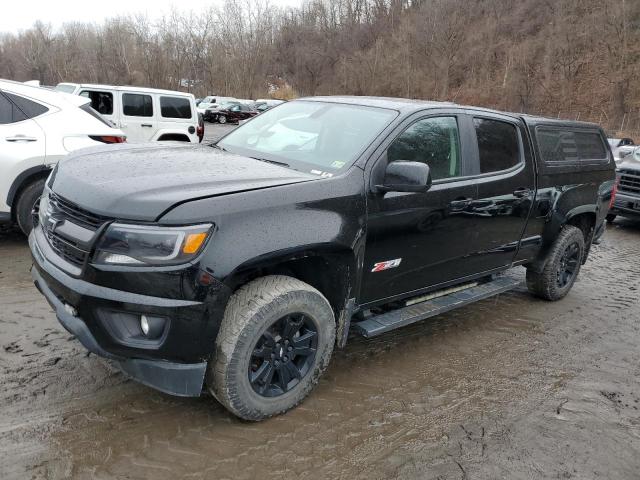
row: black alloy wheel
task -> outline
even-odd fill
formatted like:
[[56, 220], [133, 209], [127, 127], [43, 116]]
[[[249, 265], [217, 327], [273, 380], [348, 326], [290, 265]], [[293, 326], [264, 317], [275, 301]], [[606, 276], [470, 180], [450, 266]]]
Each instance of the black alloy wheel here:
[[317, 349], [318, 335], [317, 329], [313, 321], [303, 313], [293, 313], [279, 319], [268, 328], [257, 341], [252, 353], [248, 371], [249, 381], [254, 391], [263, 397], [277, 397], [293, 389], [309, 372], [313, 366]]
[[572, 282], [577, 272], [580, 259], [580, 248], [577, 242], [573, 242], [567, 246], [563, 253], [558, 266], [557, 275], [557, 283], [558, 287], [563, 288], [567, 286], [571, 282]]

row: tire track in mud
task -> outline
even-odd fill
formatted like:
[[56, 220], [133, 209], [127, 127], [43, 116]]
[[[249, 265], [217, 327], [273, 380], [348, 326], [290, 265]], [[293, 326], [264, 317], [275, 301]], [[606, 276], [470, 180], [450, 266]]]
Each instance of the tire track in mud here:
[[211, 398], [175, 399], [129, 381], [102, 360], [86, 354], [63, 330], [24, 274], [10, 273], [29, 266], [24, 245], [0, 243], [0, 252], [12, 254], [11, 269], [1, 262], [0, 298], [9, 300], [12, 306], [0, 314], [1, 345], [15, 345], [21, 352], [0, 351], [0, 375], [5, 389], [0, 394], [0, 477], [8, 478], [90, 478], [273, 478], [287, 476], [298, 478], [632, 478], [640, 463], [633, 454], [640, 449], [638, 437], [640, 389], [637, 316], [640, 310], [636, 293], [640, 285], [640, 271], [634, 261], [640, 251], [639, 231], [624, 225], [609, 231], [603, 244], [595, 247], [571, 294], [562, 302], [548, 303], [532, 298], [521, 289], [370, 340], [352, 337], [346, 349], [337, 351], [329, 369], [307, 401], [291, 413], [256, 425], [236, 420]]

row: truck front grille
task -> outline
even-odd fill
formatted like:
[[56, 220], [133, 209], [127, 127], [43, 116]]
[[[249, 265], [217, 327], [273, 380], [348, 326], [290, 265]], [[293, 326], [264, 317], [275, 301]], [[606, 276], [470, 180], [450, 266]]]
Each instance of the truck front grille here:
[[46, 237], [52, 249], [61, 257], [68, 262], [79, 267], [83, 266], [88, 256], [89, 252], [83, 250], [62, 238], [54, 232], [49, 229], [45, 229]]
[[638, 195], [640, 196], [640, 171], [624, 169], [619, 171], [620, 179], [618, 189], [621, 192]]
[[85, 263], [90, 253], [90, 245], [86, 245], [79, 239], [70, 238], [70, 236], [64, 236], [57, 231], [58, 226], [66, 221], [72, 223], [85, 230], [95, 233], [109, 219], [96, 215], [81, 208], [71, 202], [56, 194], [51, 192], [49, 196], [49, 205], [45, 215], [46, 220], [42, 226], [43, 231], [49, 244], [56, 254], [72, 265], [82, 267]]
[[81, 208], [60, 196], [50, 191], [49, 202], [55, 213], [56, 217], [68, 220], [78, 225], [89, 228], [96, 231], [107, 219], [98, 215], [96, 215]]

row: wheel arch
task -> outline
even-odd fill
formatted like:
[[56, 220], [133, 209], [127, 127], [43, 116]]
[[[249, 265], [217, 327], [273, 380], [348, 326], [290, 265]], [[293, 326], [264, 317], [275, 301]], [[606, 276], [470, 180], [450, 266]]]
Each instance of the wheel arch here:
[[36, 181], [47, 178], [52, 169], [44, 165], [39, 165], [27, 169], [17, 176], [9, 188], [6, 200], [6, 204], [11, 208], [12, 219], [15, 219], [15, 213], [14, 202], [19, 196], [26, 186]]
[[572, 209], [565, 215], [555, 214], [545, 229], [543, 237], [543, 246], [535, 260], [528, 264], [526, 268], [530, 268], [539, 273], [543, 270], [547, 260], [548, 254], [560, 232], [566, 225], [570, 225], [579, 228], [583, 233], [585, 244], [585, 253], [582, 260], [582, 265], [586, 262], [593, 239], [596, 228], [597, 216], [597, 210], [595, 205], [582, 205]]
[[243, 264], [225, 279], [225, 283], [234, 291], [246, 283], [258, 277], [276, 274], [287, 275], [298, 279], [312, 286], [321, 292], [329, 301], [336, 313], [344, 306], [345, 300], [352, 291], [355, 274], [355, 258], [352, 251], [337, 249], [313, 250], [301, 249], [293, 252], [282, 253], [266, 258], [254, 259]]
[[336, 248], [326, 248], [322, 249], [301, 249], [249, 261], [239, 267], [225, 279], [224, 283], [234, 292], [243, 285], [257, 278], [269, 275], [287, 275], [302, 281], [315, 288], [327, 298], [334, 312], [337, 324], [338, 334], [337, 338], [338, 342], [343, 344], [342, 337], [346, 340], [348, 325], [355, 302], [355, 297], [357, 277], [357, 263], [355, 254], [352, 250]]
[[181, 133], [163, 133], [158, 137], [156, 141], [176, 141], [191, 142], [191, 140], [187, 134]]

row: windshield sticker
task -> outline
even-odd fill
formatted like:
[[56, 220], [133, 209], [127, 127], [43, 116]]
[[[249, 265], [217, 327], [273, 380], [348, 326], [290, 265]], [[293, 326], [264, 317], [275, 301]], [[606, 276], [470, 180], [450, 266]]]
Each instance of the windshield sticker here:
[[325, 172], [318, 170], [314, 170], [316, 169], [310, 171], [310, 173], [317, 175], [318, 175], [324, 178], [328, 178], [333, 177], [333, 174], [329, 172]]
[[331, 165], [332, 168], [334, 168], [338, 169], [343, 167], [346, 163], [347, 162], [341, 161], [334, 161]]

